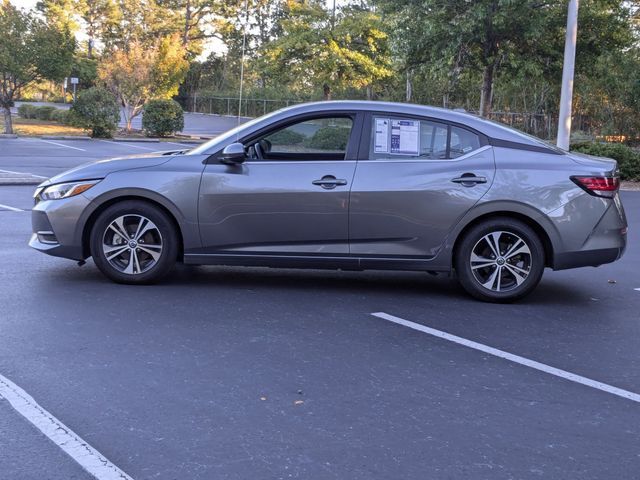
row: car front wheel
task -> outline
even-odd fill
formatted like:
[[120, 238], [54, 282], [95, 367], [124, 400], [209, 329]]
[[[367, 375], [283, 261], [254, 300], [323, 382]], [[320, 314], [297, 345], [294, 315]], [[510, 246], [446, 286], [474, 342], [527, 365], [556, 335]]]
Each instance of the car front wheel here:
[[92, 256], [97, 267], [109, 278], [119, 283], [136, 284], [147, 284], [157, 282], [169, 272], [175, 263], [178, 250], [178, 241], [175, 228], [169, 217], [160, 209], [142, 201], [123, 201], [109, 207], [99, 215], [92, 229], [90, 239]]
[[545, 257], [543, 245], [534, 230], [519, 220], [508, 218], [495, 218], [484, 221], [473, 227], [467, 232], [457, 250], [454, 262], [459, 282], [468, 293], [481, 300], [492, 302], [510, 302], [521, 298], [530, 293], [539, 283], [544, 269]]

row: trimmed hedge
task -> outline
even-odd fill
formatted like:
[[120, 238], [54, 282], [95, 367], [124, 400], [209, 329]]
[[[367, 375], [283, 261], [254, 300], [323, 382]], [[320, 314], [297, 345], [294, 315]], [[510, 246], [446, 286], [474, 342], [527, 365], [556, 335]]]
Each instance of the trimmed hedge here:
[[21, 104], [18, 108], [18, 115], [23, 118], [27, 119], [31, 119], [35, 118], [37, 108], [35, 106], [28, 104]]
[[42, 107], [37, 107], [36, 110], [35, 115], [37, 119], [45, 121], [51, 120], [51, 116], [52, 114], [56, 109], [55, 107], [49, 106], [40, 106]]
[[268, 137], [268, 140], [274, 145], [297, 145], [302, 144], [305, 139], [305, 136], [295, 131], [287, 129], [283, 129]]
[[573, 145], [570, 150], [591, 155], [610, 158], [617, 161], [620, 172], [621, 180], [640, 181], [640, 152], [629, 147], [623, 144], [617, 143], [590, 142]]
[[112, 93], [105, 89], [97, 87], [93, 87], [81, 92], [69, 112], [69, 116], [71, 124], [78, 127], [91, 130], [91, 136], [101, 138], [110, 138], [116, 130], [120, 117], [120, 109], [116, 100]]
[[52, 112], [50, 116], [50, 120], [56, 122], [63, 124], [68, 124], [70, 120], [70, 116], [69, 111], [61, 109], [56, 109], [56, 110]]
[[309, 142], [309, 147], [318, 149], [339, 151], [346, 150], [350, 132], [350, 128], [335, 126], [326, 126], [317, 130]]
[[184, 129], [184, 115], [181, 105], [172, 100], [152, 100], [145, 105], [142, 120], [142, 127], [147, 136], [158, 136], [163, 137], [171, 135]]

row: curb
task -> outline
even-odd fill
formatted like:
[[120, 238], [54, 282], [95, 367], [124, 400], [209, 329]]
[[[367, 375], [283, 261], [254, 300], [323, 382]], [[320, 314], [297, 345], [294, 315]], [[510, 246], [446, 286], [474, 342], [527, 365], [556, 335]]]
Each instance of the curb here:
[[16, 134], [6, 134], [2, 133], [4, 134], [0, 134], [0, 138], [17, 139], [18, 137], [18, 135]]
[[21, 175], [0, 173], [0, 185], [37, 185], [43, 182], [46, 178], [35, 177], [28, 174]]
[[31, 138], [36, 138], [52, 140], [91, 140], [91, 137], [87, 136], [65, 136], [47, 135], [44, 135], [40, 136], [33, 137]]
[[37, 185], [41, 183], [47, 179], [44, 177], [38, 176], [27, 173], [15, 172], [10, 172], [0, 171], [0, 185]]
[[161, 139], [153, 138], [131, 138], [119, 137], [115, 137], [111, 139], [109, 139], [110, 141], [119, 142], [134, 142], [155, 143], [159, 143]]

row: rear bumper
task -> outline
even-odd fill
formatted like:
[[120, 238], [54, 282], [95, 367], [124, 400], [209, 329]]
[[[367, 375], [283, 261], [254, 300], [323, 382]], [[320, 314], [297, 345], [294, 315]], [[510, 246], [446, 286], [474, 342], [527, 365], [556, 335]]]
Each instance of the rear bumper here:
[[553, 270], [559, 270], [590, 266], [594, 267], [613, 262], [621, 258], [625, 251], [625, 247], [611, 248], [585, 251], [567, 252], [555, 255], [554, 259]]
[[613, 262], [621, 258], [625, 251], [627, 243], [627, 222], [623, 206], [618, 195], [611, 199], [600, 198], [585, 194], [571, 202], [561, 209], [561, 215], [556, 215], [552, 217], [560, 234], [562, 241], [561, 247], [554, 251], [552, 269], [559, 270], [589, 266], [597, 266]]

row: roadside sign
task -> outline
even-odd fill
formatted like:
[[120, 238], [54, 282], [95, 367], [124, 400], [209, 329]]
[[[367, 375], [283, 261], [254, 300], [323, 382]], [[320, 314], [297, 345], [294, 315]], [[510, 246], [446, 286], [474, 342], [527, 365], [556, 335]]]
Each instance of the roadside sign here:
[[70, 79], [70, 83], [74, 85], [79, 83], [79, 78], [75, 77], [71, 77]]
[[68, 77], [65, 77], [64, 80], [63, 84], [63, 88], [66, 89], [68, 88]]

